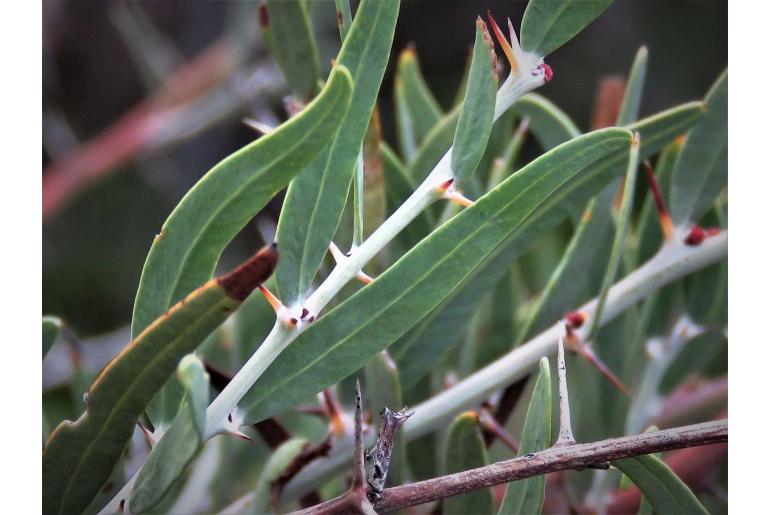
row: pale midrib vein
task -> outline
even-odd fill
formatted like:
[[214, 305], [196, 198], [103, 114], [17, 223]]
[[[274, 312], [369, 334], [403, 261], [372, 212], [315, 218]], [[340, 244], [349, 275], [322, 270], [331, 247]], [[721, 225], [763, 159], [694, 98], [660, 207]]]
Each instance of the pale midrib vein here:
[[[463, 246], [465, 242], [474, 237], [480, 231], [488, 226], [497, 215], [507, 209], [522, 196], [544, 178], [540, 176], [489, 217], [485, 223], [480, 225], [457, 244], [452, 251], [436, 262], [418, 279], [412, 281], [411, 286], [403, 290], [401, 294], [386, 305], [379, 313], [385, 312], [409, 293], [436, 269], [454, 254], [455, 250]], [[320, 362], [327, 356], [367, 327], [376, 317], [374, 317], [358, 328], [317, 356], [304, 367], [290, 377], [299, 376]], [[517, 230], [522, 223], [526, 220], [548, 199], [549, 196], [532, 208], [529, 212], [503, 239], [507, 238]], [[565, 183], [570, 181], [578, 173], [605, 156], [601, 156], [584, 166], [574, 174], [566, 178], [554, 191], [558, 191]], [[584, 154], [596, 147], [609, 143], [611, 139], [595, 143], [577, 154]], [[288, 377], [285, 381], [276, 383], [270, 392], [274, 391], [279, 387], [287, 382], [292, 378]], [[464, 277], [468, 277], [475, 270], [474, 266]], [[484, 256], [482, 260], [494, 250], [493, 248]]]
[[[419, 327], [424, 327], [406, 342], [399, 347], [405, 350], [393, 355], [395, 359], [403, 357], [426, 332], [432, 322], [441, 316], [441, 312], [438, 312], [430, 318], [425, 318], [419, 323]], [[514, 230], [518, 229], [525, 230], [532, 223], [537, 222], [536, 217], [533, 221], [533, 216], [527, 216]], [[442, 304], [447, 304], [456, 298], [455, 292], [459, 292], [466, 284], [461, 284], [446, 297], [446, 298], [442, 300]], [[495, 249], [493, 249], [482, 259], [485, 259], [491, 255], [493, 259], [498, 253], [495, 253]], [[574, 182], [576, 182], [580, 185], [591, 177], [586, 177], [582, 180], [574, 179]], [[613, 161], [604, 168], [605, 170], [615, 165], [615, 161]], [[480, 271], [480, 267], [477, 267], [473, 272]], [[622, 156], [619, 156], [616, 161], [621, 161]], [[561, 198], [569, 193], [565, 193], [557, 198]], [[603, 156], [597, 160], [603, 159], [608, 156]], [[506, 238], [513, 234], [512, 230]], [[502, 248], [499, 252], [502, 252]], [[588, 167], [587, 165], [584, 169]], [[470, 276], [469, 274], [466, 278]]]
[[[193, 323], [185, 327], [181, 332], [166, 345], [164, 350], [155, 354], [143, 371], [136, 375], [128, 388], [122, 389], [108, 416], [104, 420], [96, 434], [89, 443], [82, 454], [82, 458], [78, 462], [66, 483], [67, 485], [61, 499], [60, 509], [59, 513], [61, 513], [61, 507], [66, 500], [74, 480], [83, 464], [91, 453], [94, 445], [100, 438], [109, 425], [112, 420], [120, 410], [116, 409], [133, 390], [138, 382], [143, 378], [158, 360], [160, 356], [165, 356], [168, 352], [170, 348], [174, 348], [177, 342], [188, 334], [195, 326]], [[198, 317], [200, 319], [209, 315], [212, 311], [219, 310], [222, 303], [227, 300], [227, 296], [214, 304]]]
[[[309, 258], [310, 236], [316, 232], [312, 230], [324, 191], [324, 187], [327, 179], [327, 172], [330, 168], [330, 162], [332, 158], [341, 134], [344, 128], [344, 123], [338, 130], [331, 145], [321, 177], [321, 182], [318, 190], [319, 194], [315, 197], [312, 211], [305, 235], [300, 260], [300, 264], [298, 282], [298, 290], [301, 288], [307, 289], [312, 280], [312, 276], [308, 281], [305, 276], [310, 273], [306, 262]], [[358, 66], [354, 79], [354, 90], [359, 77], [363, 72], [370, 48], [375, 38], [376, 31], [373, 31], [367, 39], [363, 50], [360, 55]], [[371, 26], [376, 26], [379, 22], [383, 3], [378, 3], [378, 10]], [[306, 292], [297, 291], [296, 295], [302, 298]], [[307, 286], [302, 285], [307, 281]], [[355, 99], [351, 99], [352, 104]], [[315, 272], [311, 273], [314, 277]]]
[[319, 117], [318, 123], [312, 125], [310, 129], [305, 132], [305, 137], [298, 140], [296, 144], [290, 147], [289, 151], [281, 153], [278, 157], [269, 162], [263, 169], [262, 173], [257, 173], [252, 179], [245, 183], [222, 202], [207, 220], [202, 229], [194, 238], [183, 256], [182, 263], [174, 277], [174, 281], [170, 284], [169, 293], [166, 297], [165, 304], [168, 305], [177, 292], [178, 285], [183, 272], [188, 262], [188, 258], [193, 249], [197, 247], [203, 236], [211, 225], [222, 211], [227, 208], [231, 200], [239, 195], [254, 182], [270, 171], [276, 163], [285, 157], [307, 141], [312, 133], [321, 125], [326, 121], [328, 117], [334, 113], [333, 107], [338, 103], [340, 95], [339, 92], [334, 99], [330, 101], [330, 108], [326, 113]]

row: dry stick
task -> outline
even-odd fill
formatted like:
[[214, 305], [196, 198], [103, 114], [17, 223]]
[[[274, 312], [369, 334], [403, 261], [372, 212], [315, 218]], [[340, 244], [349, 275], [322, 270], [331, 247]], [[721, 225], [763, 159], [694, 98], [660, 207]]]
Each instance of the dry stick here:
[[518, 453], [519, 444], [505, 429], [486, 408], [482, 408], [479, 412], [479, 421], [485, 433], [492, 435], [490, 442], [491, 443], [495, 437], [497, 438], [514, 453]]
[[[375, 506], [378, 513], [393, 511], [508, 482], [568, 469], [580, 470], [619, 459], [682, 448], [726, 442], [728, 437], [728, 420], [717, 421], [631, 436], [609, 439], [597, 442], [556, 447], [482, 467], [411, 484], [387, 489], [382, 493], [382, 498]], [[318, 509], [329, 503], [325, 503], [314, 508]], [[302, 513], [319, 513], [315, 511]]]

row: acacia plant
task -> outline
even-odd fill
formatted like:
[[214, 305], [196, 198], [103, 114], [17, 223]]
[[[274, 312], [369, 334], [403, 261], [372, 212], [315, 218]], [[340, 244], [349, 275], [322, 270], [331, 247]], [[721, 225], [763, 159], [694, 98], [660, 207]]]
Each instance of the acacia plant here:
[[[61, 422], [45, 441], [43, 455], [43, 513], [266, 513], [304, 509], [306, 513], [383, 512], [421, 505], [424, 512], [464, 513], [615, 512], [700, 513], [719, 505], [717, 495], [691, 490], [677, 472], [697, 486], [713, 466], [691, 471], [686, 451], [665, 451], [728, 441], [720, 385], [726, 344], [726, 284], [727, 73], [717, 78], [705, 97], [638, 120], [648, 57], [643, 46], [632, 61], [621, 95], [599, 93], [592, 130], [582, 133], [563, 110], [533, 91], [551, 80], [571, 80], [547, 65], [547, 57], [600, 15], [612, 1], [529, 0], [518, 34], [510, 20], [501, 28], [490, 13], [475, 20], [475, 42], [454, 107], [445, 112], [422, 77], [415, 49], [404, 49], [395, 65], [394, 99], [397, 138], [394, 147], [382, 140], [377, 102], [397, 23], [398, 0], [361, 0], [353, 17], [347, 0], [335, 0], [342, 44], [328, 77], [322, 77], [306, 2], [268, 0], [258, 8], [262, 35], [291, 91], [288, 120], [275, 128], [252, 122], [263, 134], [210, 169], [174, 208], [152, 243], [138, 285], [131, 327], [132, 339], [89, 385], [80, 419]], [[261, 250], [235, 269], [213, 276], [226, 245], [285, 188], [280, 219]], [[63, 325], [57, 318], [43, 319], [43, 353], [53, 345]], [[718, 464], [725, 451], [713, 446], [698, 452]]]

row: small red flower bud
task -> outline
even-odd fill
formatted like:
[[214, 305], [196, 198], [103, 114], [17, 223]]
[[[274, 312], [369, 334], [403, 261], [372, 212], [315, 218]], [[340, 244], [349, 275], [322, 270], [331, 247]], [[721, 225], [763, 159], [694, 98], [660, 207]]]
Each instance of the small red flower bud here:
[[721, 228], [719, 227], [710, 227], [705, 229], [707, 237], [715, 236], [721, 233]]
[[547, 82], [551, 81], [553, 77], [553, 72], [550, 66], [544, 63], [539, 66], [539, 68], [544, 71], [546, 82]]
[[585, 321], [585, 317], [582, 313], [575, 311], [566, 314], [564, 317], [570, 329], [576, 329], [581, 327]]

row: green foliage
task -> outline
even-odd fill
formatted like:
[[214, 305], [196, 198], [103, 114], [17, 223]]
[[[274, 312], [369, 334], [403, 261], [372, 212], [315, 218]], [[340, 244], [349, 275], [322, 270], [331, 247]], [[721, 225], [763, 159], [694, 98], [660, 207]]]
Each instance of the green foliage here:
[[247, 421], [257, 422], [318, 391], [319, 386], [324, 387], [343, 379], [401, 336], [435, 307], [503, 242], [529, 227], [548, 205], [558, 205], [574, 191], [587, 186], [599, 187], [610, 177], [595, 165], [607, 157], [620, 156], [628, 152], [630, 132], [620, 129], [606, 129], [577, 138], [540, 157], [431, 234], [367, 287], [358, 292], [309, 327], [276, 360], [244, 398], [241, 406], [249, 412]]
[[302, 99], [311, 99], [318, 87], [319, 73], [319, 64], [315, 41], [306, 2], [299, 0], [265, 0], [265, 6], [261, 7], [260, 24], [264, 40], [291, 89]]
[[521, 33], [521, 45], [524, 50], [532, 52], [539, 56], [544, 56], [548, 55], [568, 41], [595, 19], [611, 4], [613, 0], [529, 0], [522, 22]]
[[[542, 358], [539, 364], [539, 374], [532, 395], [523, 428], [519, 449], [519, 456], [543, 450], [550, 445], [551, 433], [551, 396], [552, 388], [548, 358]], [[545, 496], [545, 476], [539, 476], [532, 478], [512, 482], [508, 484], [503, 502], [497, 514], [512, 514], [541, 513]]]
[[106, 482], [133, 432], [137, 420], [157, 392], [170, 378], [181, 356], [195, 349], [211, 331], [221, 324], [241, 302], [228, 296], [218, 282], [210, 281], [176, 305], [147, 328], [122, 351], [97, 378], [87, 394], [87, 411], [74, 423], [67, 420], [57, 427], [46, 444], [43, 456], [43, 504], [45, 513], [78, 513], [84, 510]]
[[[44, 393], [43, 452], [43, 509], [46, 514], [96, 512], [113, 496], [106, 512], [157, 513], [183, 511], [179, 492], [194, 491], [207, 499], [202, 511], [267, 513], [295, 510], [298, 498], [326, 500], [344, 492], [349, 485], [352, 383], [363, 379], [367, 447], [373, 443], [382, 408], [416, 407], [416, 414], [396, 436], [387, 487], [469, 469], [512, 457], [509, 450], [485, 443], [475, 410], [504, 411], [514, 389], [501, 390], [539, 368], [528, 405], [520, 400], [505, 427], [519, 443], [519, 458], [550, 447], [555, 406], [548, 356], [553, 350], [553, 326], [567, 313], [596, 298], [587, 326], [578, 331], [605, 365], [631, 387], [630, 399], [621, 396], [581, 354], [570, 358], [568, 382], [576, 436], [581, 439], [635, 432], [656, 422], [662, 399], [693, 379], [724, 378], [727, 341], [726, 258], [695, 266], [687, 278], [669, 272], [703, 250], [664, 239], [654, 202], [638, 176], [639, 161], [650, 159], [679, 233], [697, 223], [726, 230], [727, 71], [720, 76], [702, 101], [677, 105], [637, 121], [647, 77], [648, 49], [640, 47], [630, 68], [615, 126], [583, 134], [567, 112], [526, 84], [527, 74], [511, 76], [516, 94], [500, 94], [489, 42], [479, 25], [453, 110], [445, 113], [430, 88], [442, 82], [422, 75], [416, 49], [409, 47], [391, 64], [399, 1], [361, 0], [353, 18], [348, 0], [334, 0], [342, 45], [324, 85], [318, 56], [331, 54], [315, 21], [332, 14], [331, 3], [267, 0], [259, 10], [264, 41], [300, 110], [280, 126], [216, 164], [177, 204], [150, 248], [135, 299], [131, 341], [96, 378], [78, 354], [91, 345], [66, 334], [71, 353], [70, 376]], [[275, 279], [265, 274], [244, 284], [210, 280], [226, 246], [259, 213], [260, 231], [269, 239], [266, 204], [286, 189], [275, 237], [279, 254]], [[530, 0], [521, 25], [521, 48], [540, 58], [558, 49], [602, 13], [611, 1]], [[662, 460], [650, 454], [613, 462], [644, 494], [643, 510], [659, 513], [704, 513], [703, 505]], [[544, 507], [546, 481], [543, 474], [510, 483], [499, 507], [489, 487], [441, 500], [444, 513], [540, 513]], [[592, 511], [587, 474], [565, 472], [565, 489]], [[299, 455], [327, 436], [333, 444], [329, 456], [294, 471]], [[147, 458], [130, 442], [138, 421], [153, 430], [154, 445]], [[441, 186], [451, 177], [473, 203], [462, 208], [443, 199]], [[64, 328], [58, 317], [43, 317], [43, 358]], [[336, 264], [326, 255], [332, 239], [351, 248]], [[643, 303], [612, 310], [636, 288], [646, 294]], [[280, 504], [275, 506], [275, 479], [291, 475]], [[255, 288], [259, 284], [275, 293], [278, 314]], [[116, 494], [137, 461], [142, 462], [132, 486]], [[326, 418], [309, 415], [323, 389]], [[60, 420], [80, 414], [83, 386], [91, 382], [84, 413], [74, 422]], [[649, 283], [612, 286], [642, 271]], [[213, 436], [237, 430], [248, 434], [252, 442]], [[688, 420], [716, 407], [709, 405], [676, 416]], [[381, 94], [392, 72], [393, 105]], [[592, 494], [617, 485], [610, 481], [590, 486]], [[615, 319], [600, 321], [602, 311]]]
[[154, 448], [147, 461], [138, 473], [129, 504], [132, 512], [143, 513], [154, 507], [160, 502], [186, 470], [189, 465], [202, 449], [205, 442], [206, 407], [208, 402], [208, 377], [203, 368], [203, 364], [193, 355], [188, 355], [181, 361], [176, 372], [185, 389], [185, 399], [172, 424]]
[[497, 78], [492, 61], [489, 47], [481, 27], [477, 25], [474, 50], [465, 98], [463, 102], [454, 137], [452, 150], [451, 165], [452, 177], [460, 184], [473, 173], [478, 165], [488, 141], [492, 126], [497, 84]]
[[614, 461], [613, 465], [623, 471], [641, 491], [646, 499], [657, 513], [676, 514], [704, 514], [708, 513], [692, 492], [671, 470], [661, 459], [651, 455], [646, 455]]
[[[458, 472], [483, 466], [488, 463], [488, 457], [485, 445], [481, 435], [478, 420], [478, 415], [474, 412], [467, 412], [460, 415], [454, 420], [449, 429], [444, 452], [446, 473]], [[448, 498], [443, 502], [442, 513], [462, 515], [470, 513], [479, 514], [489, 514], [493, 512], [493, 502], [491, 489], [481, 489], [474, 492]]]
[[341, 120], [340, 128], [325, 143], [325, 147], [296, 178], [289, 186], [279, 220], [276, 237], [281, 249], [281, 258], [276, 273], [278, 296], [288, 305], [303, 300], [340, 222], [358, 157], [381, 83], [389, 55], [399, 7], [399, 2], [370, 0], [362, 2], [336, 61], [350, 71], [354, 86], [350, 108]]
[[673, 174], [671, 188], [671, 214], [674, 222], [680, 224], [697, 223], [706, 212], [726, 184], [727, 178], [727, 72], [725, 71], [711, 88], [705, 98], [706, 112], [695, 127], [690, 132], [678, 157]]

